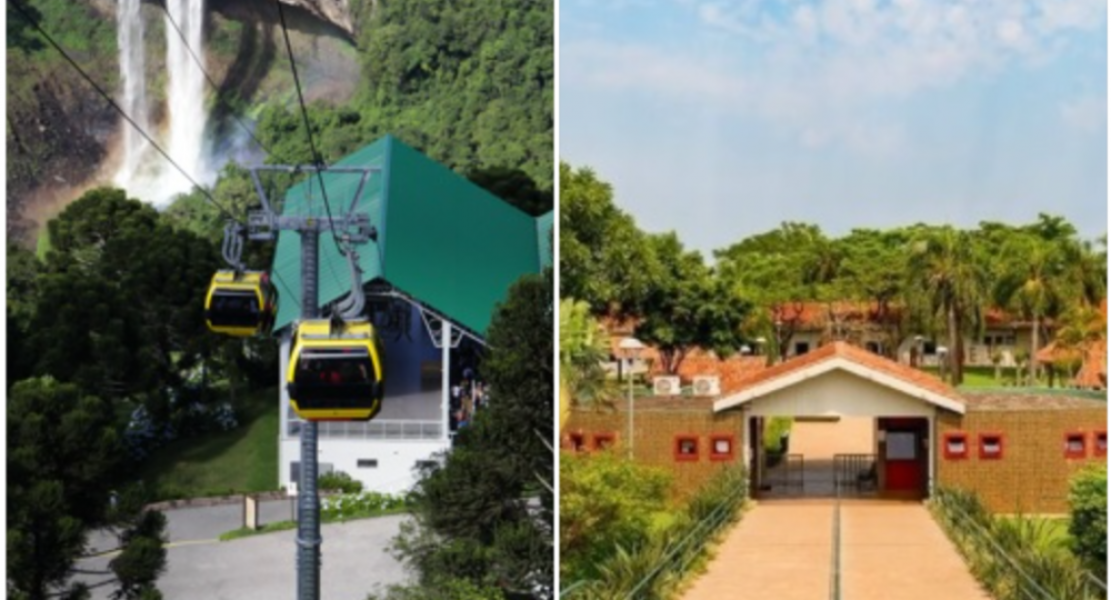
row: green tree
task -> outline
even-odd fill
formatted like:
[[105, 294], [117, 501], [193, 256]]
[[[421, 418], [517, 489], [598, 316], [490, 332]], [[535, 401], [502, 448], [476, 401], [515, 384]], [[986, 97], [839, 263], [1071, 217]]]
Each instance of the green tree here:
[[160, 424], [170, 418], [171, 405], [165, 390], [182, 388], [184, 375], [224, 345], [237, 343], [209, 335], [203, 320], [203, 303], [211, 274], [220, 266], [213, 243], [165, 224], [154, 209], [126, 197], [123, 191], [100, 187], [85, 194], [49, 224], [53, 247], [47, 254], [43, 273], [38, 279], [39, 295], [31, 323], [29, 345], [36, 357], [35, 372], [74, 382], [117, 400], [132, 400], [144, 403]]
[[427, 590], [454, 580], [465, 580], [480, 588], [498, 586], [508, 598], [532, 598], [538, 593], [551, 592], [553, 586], [551, 533], [554, 527], [552, 489], [553, 385], [552, 284], [550, 276], [527, 276], [512, 286], [506, 302], [497, 308], [486, 338], [491, 352], [479, 370], [491, 389], [489, 409], [477, 413], [474, 423], [457, 434], [455, 450], [444, 457], [444, 466], [427, 468], [412, 495], [413, 521], [405, 526], [393, 545], [396, 554], [417, 569], [419, 585]]
[[949, 375], [952, 385], [958, 385], [963, 381], [964, 341], [966, 333], [979, 328], [982, 322], [981, 313], [988, 294], [988, 276], [976, 254], [976, 244], [971, 233], [946, 226], [920, 232], [913, 243], [908, 262], [907, 274], [909, 279], [906, 292], [908, 303], [929, 318], [941, 320], [948, 335], [949, 351]]
[[590, 168], [575, 169], [564, 163], [560, 164], [560, 292], [562, 297], [572, 297], [588, 302], [596, 314], [638, 314], [642, 302], [661, 275], [661, 269], [648, 237], [638, 229], [632, 218], [614, 205], [610, 185], [598, 179]]
[[[1059, 317], [1064, 310], [1065, 298], [1070, 295], [1065, 275], [1066, 271], [1060, 242], [1051, 241], [1034, 234], [1020, 233], [1010, 237], [1001, 249], [1004, 258], [996, 262], [996, 267], [1000, 272], [997, 278], [997, 296], [1000, 305], [1011, 309], [1026, 319], [1031, 324], [1031, 339], [1029, 356], [1034, 357], [1041, 347], [1040, 338], [1045, 318]], [[1030, 360], [1028, 377], [1032, 386], [1037, 381], [1038, 360]]]
[[602, 326], [592, 317], [588, 303], [564, 297], [560, 304], [560, 374], [563, 383], [569, 387], [573, 401], [581, 405], [590, 405], [607, 400], [612, 390], [608, 389], [606, 376], [601, 364], [609, 357], [609, 337]]
[[[75, 561], [83, 553], [87, 530], [100, 527], [124, 527], [122, 551], [128, 557], [157, 554], [161, 547], [161, 533], [164, 522], [159, 512], [135, 520], [136, 511], [113, 510], [110, 500], [112, 490], [124, 486], [129, 465], [116, 428], [114, 413], [108, 401], [81, 392], [77, 386], [45, 378], [24, 380], [13, 386], [8, 401], [7, 513], [8, 587], [32, 600], [49, 598], [59, 588], [79, 593], [78, 586], [69, 586], [68, 580]], [[150, 589], [162, 567], [146, 558], [128, 568], [129, 579], [120, 590], [126, 596], [133, 580]]]
[[733, 296], [727, 283], [715, 276], [714, 272], [705, 265], [699, 253], [685, 251], [674, 233], [648, 236], [657, 260], [662, 266], [663, 276], [644, 298], [641, 310], [643, 317], [636, 329], [636, 335], [659, 351], [663, 368], [669, 373], [676, 373], [687, 354], [694, 348], [699, 347], [714, 350], [720, 357], [726, 357], [737, 351], [744, 342], [741, 330], [750, 305]]

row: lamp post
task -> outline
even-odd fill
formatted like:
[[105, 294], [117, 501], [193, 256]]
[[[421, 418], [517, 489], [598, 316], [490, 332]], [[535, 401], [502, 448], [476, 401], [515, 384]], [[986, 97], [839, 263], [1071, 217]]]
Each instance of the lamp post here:
[[925, 364], [923, 352], [924, 352], [924, 336], [920, 335], [914, 335], [915, 347], [914, 359], [912, 366], [916, 368], [921, 368]]
[[633, 456], [633, 396], [632, 369], [633, 363], [639, 356], [641, 352], [645, 347], [641, 341], [633, 337], [628, 337], [621, 340], [618, 348], [624, 352], [627, 368], [628, 392], [628, 429], [627, 446], [628, 458], [631, 460]]

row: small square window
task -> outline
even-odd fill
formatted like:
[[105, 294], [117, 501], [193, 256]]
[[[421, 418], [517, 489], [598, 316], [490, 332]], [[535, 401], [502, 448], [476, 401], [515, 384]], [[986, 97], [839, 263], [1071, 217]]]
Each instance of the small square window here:
[[991, 434], [981, 434], [979, 438], [980, 443], [979, 448], [979, 458], [987, 460], [1001, 459], [1003, 456], [1003, 435], [993, 433]]
[[730, 434], [718, 434], [710, 436], [710, 460], [715, 461], [729, 461], [734, 459], [734, 436]]
[[1086, 458], [1087, 454], [1084, 433], [1065, 433], [1064, 454], [1066, 458]]
[[616, 434], [609, 432], [604, 433], [596, 433], [593, 437], [593, 448], [596, 450], [604, 450], [611, 449], [614, 447], [616, 440]]
[[1093, 433], [1093, 454], [1097, 457], [1105, 457], [1107, 454], [1107, 431], [1097, 431]]
[[357, 468], [378, 468], [378, 459], [357, 459]]
[[698, 437], [691, 435], [676, 435], [674, 443], [674, 456], [676, 461], [689, 461], [693, 462], [699, 460]]
[[961, 432], [956, 433], [945, 433], [943, 440], [943, 452], [945, 459], [952, 460], [964, 459], [968, 457], [968, 451], [967, 434]]
[[585, 435], [580, 432], [577, 433], [570, 433], [568, 437], [570, 450], [577, 452], [587, 451]]

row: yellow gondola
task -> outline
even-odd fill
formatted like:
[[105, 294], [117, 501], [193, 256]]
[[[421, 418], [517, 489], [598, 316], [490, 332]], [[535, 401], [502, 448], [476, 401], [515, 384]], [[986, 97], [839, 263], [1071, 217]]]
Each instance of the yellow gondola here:
[[221, 270], [216, 273], [211, 280], [205, 303], [205, 317], [209, 329], [215, 332], [236, 336], [245, 337], [268, 332], [272, 325], [276, 309], [276, 294], [266, 273], [248, 271], [237, 274], [231, 270]]
[[383, 372], [378, 338], [372, 325], [365, 321], [335, 324], [326, 320], [303, 321], [297, 328], [296, 340], [290, 358], [286, 380], [292, 406], [301, 418], [309, 421], [346, 420], [370, 420], [378, 414], [383, 396]]

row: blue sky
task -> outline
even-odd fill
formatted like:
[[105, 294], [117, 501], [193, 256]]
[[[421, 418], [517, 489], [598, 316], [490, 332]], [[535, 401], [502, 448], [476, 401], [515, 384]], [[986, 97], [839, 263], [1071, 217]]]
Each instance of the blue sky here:
[[885, 227], [922, 221], [973, 226], [981, 220], [1028, 223], [1040, 212], [1065, 215], [1090, 239], [1107, 231], [1107, 0], [560, 0], [559, 137], [561, 159], [577, 167], [589, 166], [615, 187], [616, 201], [648, 231], [676, 230], [688, 246], [707, 252], [788, 220], [814, 222], [835, 236], [857, 227]]

